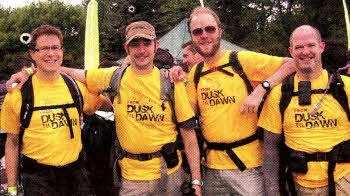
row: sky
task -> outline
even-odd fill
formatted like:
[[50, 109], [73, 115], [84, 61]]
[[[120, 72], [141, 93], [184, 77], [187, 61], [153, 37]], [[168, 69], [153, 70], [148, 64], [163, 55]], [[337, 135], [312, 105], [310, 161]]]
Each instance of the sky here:
[[[11, 8], [15, 8], [24, 6], [29, 5], [33, 2], [46, 1], [48, 0], [0, 0], [0, 5], [6, 8], [11, 7]], [[74, 5], [81, 4], [82, 2], [82, 0], [60, 0], [63, 1], [66, 3], [68, 3]]]

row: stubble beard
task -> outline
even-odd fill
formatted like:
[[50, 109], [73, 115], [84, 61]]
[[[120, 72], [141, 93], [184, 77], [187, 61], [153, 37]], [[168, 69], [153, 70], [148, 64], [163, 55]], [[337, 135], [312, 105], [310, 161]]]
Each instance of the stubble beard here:
[[214, 41], [214, 43], [211, 50], [210, 51], [206, 53], [207, 52], [202, 51], [199, 45], [199, 44], [194, 43], [196, 44], [194, 44], [195, 49], [202, 57], [206, 58], [210, 57], [215, 56], [215, 55], [218, 51], [220, 47], [220, 38], [216, 38]]

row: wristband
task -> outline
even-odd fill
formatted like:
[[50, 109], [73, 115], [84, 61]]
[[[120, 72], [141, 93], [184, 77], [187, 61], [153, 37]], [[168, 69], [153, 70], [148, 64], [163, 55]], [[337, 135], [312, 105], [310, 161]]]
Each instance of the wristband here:
[[32, 68], [25, 68], [24, 70], [28, 75], [29, 76], [33, 75], [33, 73], [34, 73]]
[[17, 195], [17, 187], [15, 186], [11, 187], [8, 187], [8, 192], [9, 196], [12, 196]]

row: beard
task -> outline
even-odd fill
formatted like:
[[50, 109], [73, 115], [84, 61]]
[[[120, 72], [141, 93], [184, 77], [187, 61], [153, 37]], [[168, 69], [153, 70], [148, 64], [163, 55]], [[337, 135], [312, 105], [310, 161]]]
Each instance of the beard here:
[[195, 49], [201, 56], [205, 58], [214, 56], [216, 54], [220, 47], [220, 39], [219, 37], [215, 39], [212, 47], [210, 51], [209, 52], [205, 52], [200, 48], [199, 44], [195, 43], [194, 44]]

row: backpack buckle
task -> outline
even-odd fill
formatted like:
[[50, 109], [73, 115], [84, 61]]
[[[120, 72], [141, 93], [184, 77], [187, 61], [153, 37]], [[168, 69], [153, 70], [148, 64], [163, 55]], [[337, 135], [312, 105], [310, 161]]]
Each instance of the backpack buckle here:
[[152, 159], [152, 158], [151, 154], [143, 153], [142, 154], [138, 154], [137, 157], [138, 160], [141, 161], [147, 161]]

